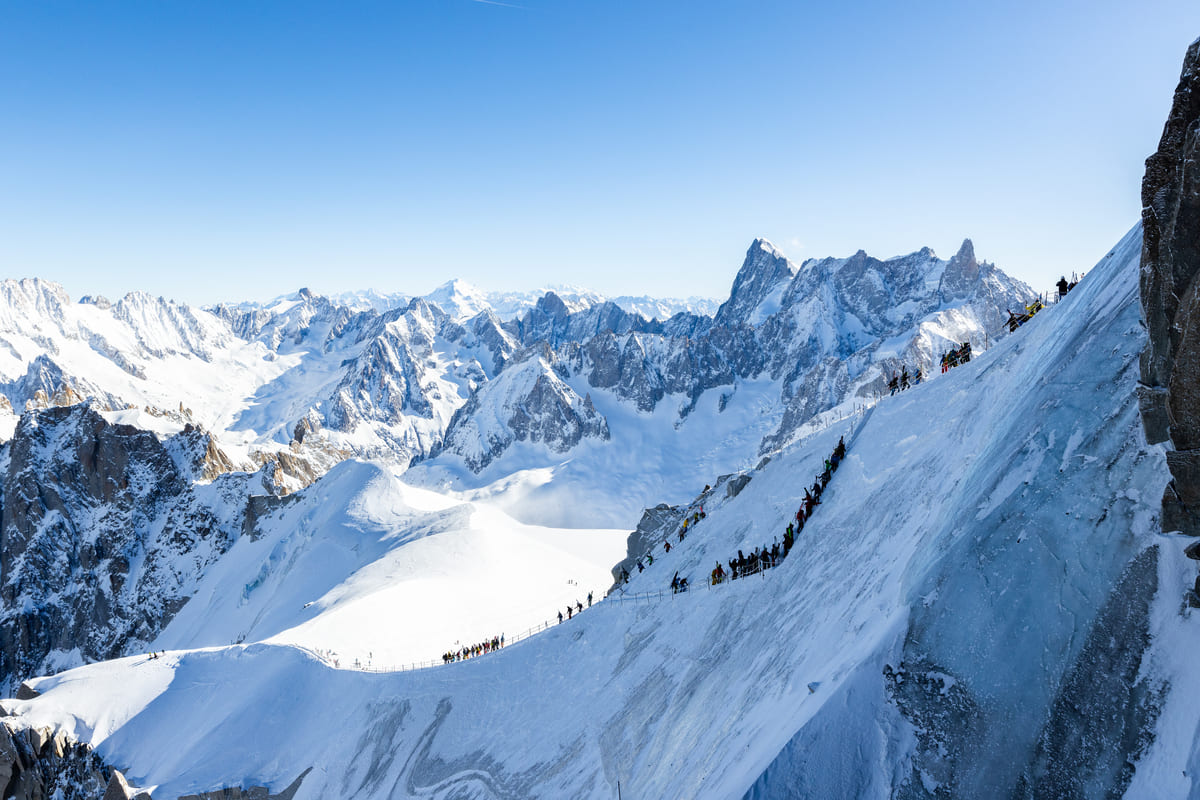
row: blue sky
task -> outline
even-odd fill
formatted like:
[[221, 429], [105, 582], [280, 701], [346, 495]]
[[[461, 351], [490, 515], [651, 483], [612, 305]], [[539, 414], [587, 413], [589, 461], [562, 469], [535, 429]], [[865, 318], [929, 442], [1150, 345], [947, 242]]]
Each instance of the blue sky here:
[[1156, 148], [1187, 45], [1200, 35], [1200, 4], [1193, 0], [973, 3], [517, 0], [507, 4], [479, 0], [31, 2], [0, 3], [0, 274], [57, 279], [74, 296], [139, 289], [193, 303], [268, 298], [306, 285], [321, 293], [364, 288], [424, 294], [454, 276], [494, 290], [568, 282], [613, 294], [725, 296], [750, 240], [763, 235], [796, 260], [865, 251], [883, 258], [930, 246], [945, 258], [970, 236], [978, 254], [1043, 289], [1062, 272], [1087, 269], [1139, 218], [1143, 160]]

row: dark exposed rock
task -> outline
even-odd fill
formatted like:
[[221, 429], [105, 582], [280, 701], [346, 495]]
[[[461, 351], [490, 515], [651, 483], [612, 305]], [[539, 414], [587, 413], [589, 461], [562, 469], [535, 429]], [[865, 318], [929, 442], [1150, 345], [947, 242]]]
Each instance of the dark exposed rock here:
[[636, 569], [636, 563], [652, 550], [654, 546], [682, 524], [685, 511], [682, 507], [669, 505], [665, 503], [645, 510], [635, 530], [631, 532], [627, 540], [627, 557], [613, 567], [614, 587], [621, 585], [621, 574], [623, 569], [633, 575]]
[[131, 788], [121, 771], [113, 769], [102, 800], [152, 800], [149, 793]]
[[741, 474], [731, 478], [726, 485], [726, 497], [731, 498], [735, 497], [751, 482], [751, 476], [747, 474]]
[[122, 777], [115, 779], [123, 794], [114, 794], [113, 781], [117, 774], [88, 745], [79, 743], [62, 731], [24, 727], [9, 719], [0, 726], [0, 789], [5, 800], [93, 800], [115, 798], [122, 800], [152, 800], [148, 793], [130, 790]]
[[[895, 797], [910, 800], [930, 797], [949, 800], [962, 795], [958, 775], [968, 759], [967, 753], [973, 740], [972, 732], [977, 731], [982, 722], [977, 702], [961, 681], [935, 665], [924, 661], [904, 662], [897, 669], [885, 664], [883, 675], [888, 697], [910, 723], [917, 740], [910, 773], [896, 788]], [[931, 784], [935, 787], [931, 792], [926, 787]]]
[[1169, 418], [1167, 410], [1167, 393], [1165, 388], [1140, 385], [1137, 390], [1139, 402], [1139, 409], [1147, 441], [1151, 443], [1160, 443], [1169, 440]]
[[[27, 413], [21, 418], [12, 440], [4, 445], [0, 483], [0, 676], [10, 687], [25, 677], [62, 667], [52, 654], [78, 653], [72, 659], [99, 660], [123, 655], [129, 647], [143, 646], [165, 626], [186, 600], [182, 587], [229, 548], [241, 531], [242, 519], [215, 508], [213, 504], [245, 508], [252, 478], [242, 473], [218, 476], [214, 492], [201, 501], [178, 463], [204, 459], [212, 440], [196, 431], [171, 441], [171, 451], [151, 433], [128, 426], [111, 424], [86, 404]], [[189, 445], [205, 448], [188, 455]]]
[[177, 437], [178, 441], [173, 443], [177, 452], [183, 454], [183, 463], [176, 463], [189, 472], [193, 479], [210, 482], [223, 474], [235, 471], [238, 467], [221, 448], [212, 434], [195, 425], [188, 423]]
[[1200, 536], [1200, 378], [1200, 235], [1200, 171], [1195, 167], [1200, 159], [1200, 39], [1188, 49], [1174, 100], [1157, 152], [1148, 159], [1142, 185], [1143, 241], [1140, 283], [1143, 318], [1149, 338], [1141, 360], [1141, 380], [1144, 388], [1139, 396], [1147, 439], [1152, 443], [1164, 441], [1163, 419], [1167, 420], [1166, 432], [1177, 454], [1167, 460], [1174, 480], [1163, 497], [1163, 528]]

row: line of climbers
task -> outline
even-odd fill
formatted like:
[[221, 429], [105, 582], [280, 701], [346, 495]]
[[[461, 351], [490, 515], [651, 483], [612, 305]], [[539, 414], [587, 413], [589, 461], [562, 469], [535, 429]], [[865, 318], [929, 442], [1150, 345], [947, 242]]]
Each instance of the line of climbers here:
[[[574, 606], [568, 604], [566, 608], [566, 619], [571, 619], [574, 613], [581, 613], [584, 609], [584, 605], [577, 600]], [[593, 600], [593, 593], [589, 591], [587, 598], [587, 607], [590, 608]], [[565, 620], [561, 610], [558, 614], [558, 621], [560, 624]]]
[[904, 365], [900, 374], [898, 375], [894, 372], [888, 383], [888, 387], [890, 390], [890, 395], [894, 395], [898, 391], [907, 390], [912, 385], [916, 385], [921, 383], [923, 376], [920, 367], [916, 369], [914, 374], [910, 377], [906, 365]]
[[462, 647], [457, 650], [449, 651], [443, 654], [443, 662], [448, 664], [457, 661], [461, 661], [498, 650], [504, 647], [505, 640], [504, 633], [481, 643]]
[[[690, 522], [693, 528], [702, 520], [706, 518], [706, 514], [701, 505], [698, 511], [693, 511], [690, 517], [685, 513], [683, 522], [678, 534], [678, 542], [681, 543], [684, 541]], [[669, 553], [671, 549], [671, 545], [669, 535], [664, 542], [665, 553]], [[703, 491], [706, 493], [710, 490], [710, 486], [706, 484]]]
[[[689, 525], [693, 528], [707, 517], [701, 505], [698, 510], [694, 511], [689, 515], [685, 514], [682, 525], [677, 534], [679, 544], [683, 542], [689, 529]], [[654, 562], [654, 556], [652, 552], [648, 552], [645, 557], [645, 564], [642, 559], [638, 559], [635, 563], [639, 573], [643, 572], [647, 566], [651, 566]], [[627, 569], [622, 568], [620, 576], [620, 583], [625, 584], [629, 583], [630, 574]], [[672, 547], [669, 536], [663, 541], [664, 551], [669, 554]], [[712, 488], [707, 484], [704, 490], [705, 494]], [[678, 590], [673, 583], [673, 589]], [[686, 578], [682, 582], [686, 585]]]
[[784, 532], [782, 550], [778, 541], [774, 541], [770, 547], [757, 548], [748, 557], [740, 550], [735, 558], [729, 559], [729, 569], [727, 573], [719, 560], [710, 575], [710, 583], [714, 585], [757, 573], [775, 566], [788, 555], [794, 545], [796, 536], [802, 531], [805, 524], [812, 516], [825, 488], [845, 456], [846, 447], [841, 437], [830, 458], [824, 461], [824, 471], [817, 476], [811, 489], [806, 488], [801, 507], [797, 511], [794, 522], [790, 522]]
[[959, 348], [947, 351], [941, 358], [941, 372], [945, 373], [950, 369], [969, 362], [971, 359], [972, 349], [969, 341], [963, 342]]

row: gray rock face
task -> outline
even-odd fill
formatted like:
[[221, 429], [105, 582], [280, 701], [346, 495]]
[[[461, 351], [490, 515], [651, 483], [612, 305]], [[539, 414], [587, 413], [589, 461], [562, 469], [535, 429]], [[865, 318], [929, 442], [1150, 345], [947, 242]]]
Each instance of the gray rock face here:
[[580, 397], [559, 375], [561, 368], [548, 346], [527, 353], [502, 374], [482, 387], [455, 415], [449, 425], [441, 450], [461, 456], [469, 468], [477, 472], [486, 467], [513, 444], [519, 442], [541, 443], [556, 453], [565, 453], [585, 438], [610, 439], [607, 420], [596, 411], [589, 396]]
[[221, 475], [201, 492], [182, 471], [174, 458], [187, 455], [189, 445], [198, 448], [187, 460], [204, 468], [212, 440], [191, 430], [166, 446], [150, 433], [108, 421], [83, 404], [26, 413], [0, 455], [0, 675], [10, 688], [25, 677], [48, 672], [85, 660], [110, 659], [147, 644], [185, 603], [184, 586], [232, 545], [242, 526], [241, 516], [226, 509], [246, 509], [251, 475]]
[[648, 553], [652, 552], [653, 547], [681, 526], [685, 511], [683, 507], [661, 504], [643, 511], [643, 515], [636, 528], [627, 538], [627, 557], [613, 567], [614, 589], [622, 584], [621, 576], [623, 571], [633, 575], [636, 571], [636, 563]]
[[746, 322], [754, 312], [771, 294], [779, 289], [794, 277], [795, 269], [787, 259], [763, 239], [755, 239], [748, 250], [743, 265], [735, 278], [729, 299], [722, 304], [714, 318], [714, 324], [725, 326]]
[[[130, 791], [123, 778], [96, 755], [89, 745], [80, 743], [62, 731], [53, 731], [47, 728], [36, 729], [20, 725], [10, 718], [0, 725], [0, 790], [5, 800], [93, 800], [114, 797], [124, 800], [151, 800], [149, 793]], [[113, 795], [114, 781], [125, 789], [123, 794]]]
[[661, 332], [662, 324], [648, 321], [639, 314], [629, 312], [612, 302], [602, 302], [572, 313], [562, 299], [552, 292], [548, 292], [521, 318], [513, 321], [506, 327], [522, 343], [528, 346], [538, 343], [546, 343], [553, 347], [569, 342], [582, 342], [595, 335], [605, 332], [622, 334], [634, 331]]
[[1163, 530], [1177, 530], [1200, 537], [1200, 235], [1200, 174], [1195, 167], [1200, 157], [1200, 39], [1188, 49], [1173, 104], [1157, 152], [1147, 160], [1142, 189], [1144, 231], [1140, 285], [1143, 317], [1150, 338], [1141, 360], [1142, 388], [1139, 395], [1147, 437], [1153, 444], [1169, 438], [1176, 451], [1168, 458], [1173, 479], [1163, 498]]
[[113, 769], [102, 800], [152, 800], [149, 793], [131, 788], [124, 776], [119, 770]]

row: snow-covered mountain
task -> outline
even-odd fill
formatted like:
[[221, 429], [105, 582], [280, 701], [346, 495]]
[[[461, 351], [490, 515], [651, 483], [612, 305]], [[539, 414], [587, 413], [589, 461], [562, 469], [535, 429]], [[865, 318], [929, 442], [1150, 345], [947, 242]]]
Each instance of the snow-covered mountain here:
[[[684, 500], [722, 474], [751, 466], [821, 418], [843, 414], [867, 401], [877, 368], [905, 348], [931, 360], [940, 333], [964, 340], [1000, 311], [981, 297], [1022, 299], [1021, 289], [965, 252], [944, 263], [927, 251], [883, 263], [864, 257], [794, 266], [766, 242], [756, 241], [715, 319], [682, 313], [665, 322], [650, 320], [606, 300], [576, 307], [550, 292], [518, 318], [504, 322], [461, 281], [442, 287], [451, 313], [426, 298], [385, 310], [349, 306], [303, 289], [273, 302], [201, 310], [135, 293], [113, 303], [99, 297], [72, 302], [60, 286], [40, 280], [0, 282], [0, 430], [10, 438], [0, 454], [11, 465], [0, 491], [11, 497], [32, 497], [36, 486], [53, 486], [59, 500], [4, 504], [0, 558], [9, 592], [0, 625], [4, 678], [14, 679], [143, 647], [180, 609], [211, 564], [279, 497], [302, 490], [347, 457], [380, 457], [405, 474], [405, 481], [466, 501], [485, 500], [524, 523], [554, 527], [631, 528], [644, 506]], [[89, 453], [107, 448], [97, 476], [65, 469], [60, 453]], [[186, 536], [175, 532], [183, 520], [197, 520]], [[96, 488], [96, 482], [115, 481], [121, 492]], [[865, 298], [855, 280], [876, 292]], [[185, 443], [200, 456], [181, 456]], [[28, 541], [40, 556], [27, 559]]]
[[[1027, 301], [1029, 290], [974, 257], [969, 245], [947, 262], [927, 251], [882, 262], [864, 255], [794, 265], [768, 243], [757, 239], [715, 317], [682, 311], [665, 320], [651, 319], [596, 296], [545, 294], [515, 319], [502, 320], [481, 291], [455, 280], [428, 296], [390, 306], [401, 297], [359, 294], [343, 302], [302, 290], [266, 304], [221, 305], [205, 311], [135, 293], [113, 303], [98, 297], [72, 303], [62, 287], [43, 281], [7, 281], [0, 285], [0, 392], [14, 411], [0, 403], [0, 434], [13, 428], [22, 409], [89, 400], [104, 409], [140, 409], [155, 418], [155, 431], [168, 436], [192, 422], [212, 433], [237, 463], [276, 462], [280, 490], [293, 492], [347, 456], [383, 458], [402, 466], [437, 459], [412, 479], [422, 483], [465, 465], [456, 487], [474, 493], [493, 481], [533, 469], [573, 463], [569, 470], [595, 473], [614, 459], [601, 453], [584, 464], [574, 452], [582, 441], [612, 431], [611, 414], [654, 413], [655, 426], [668, 425], [678, 445], [703, 450], [688, 485], [704, 482], [783, 446], [819, 414], [873, 396], [902, 361], [929, 370], [944, 348], [970, 338], [978, 347], [999, 330], [1004, 308]], [[643, 490], [616, 505], [604, 498], [608, 524], [631, 524], [644, 502], [680, 499], [662, 472], [642, 471], [630, 475]], [[693, 414], [701, 406], [744, 419], [719, 426], [757, 432], [753, 441], [740, 434], [715, 443]], [[616, 425], [627, 435], [609, 436], [609, 450], [625, 452], [639, 441], [638, 426]], [[555, 370], [535, 390], [522, 382], [540, 360]], [[556, 524], [588, 524], [564, 506]], [[535, 444], [517, 457], [507, 453], [517, 443]], [[573, 432], [555, 432], [566, 421]]]
[[[447, 485], [469, 493], [536, 468], [555, 468], [560, 480], [532, 487], [513, 511], [527, 520], [571, 525], [578, 506], [557, 495], [567, 481], [591, 493], [585, 509], [601, 509], [607, 525], [632, 525], [641, 508], [662, 500], [678, 502], [719, 474], [749, 465], [805, 433], [807, 423], [825, 414], [844, 414], [884, 393], [889, 376], [906, 366], [932, 379], [942, 353], [969, 340], [980, 351], [1006, 333], [1007, 308], [1022, 308], [1034, 294], [991, 264], [977, 260], [969, 240], [947, 261], [927, 249], [882, 262], [861, 252], [847, 259], [811, 260], [796, 266], [763, 239], [753, 242], [726, 301], [713, 318], [681, 314], [664, 323], [651, 321], [606, 302], [573, 312], [557, 295], [548, 294], [508, 328], [527, 349], [512, 356], [514, 365], [536, 361], [551, 365], [578, 398], [586, 397], [605, 418], [608, 435], [564, 453], [558, 448], [507, 450], [525, 439], [510, 422], [540, 416], [549, 424], [560, 411], [533, 407], [520, 390], [507, 386], [515, 365], [500, 373], [482, 393], [488, 401], [469, 404], [455, 416], [441, 446], [413, 468], [408, 479], [422, 485]], [[663, 469], [659, 460], [627, 456], [643, 452], [649, 440], [676, 451], [685, 463], [684, 472]], [[627, 483], [624, 500], [611, 496], [604, 475], [621, 475]], [[512, 406], [497, 412], [495, 397], [504, 397]]]
[[[707, 516], [669, 551], [653, 540], [655, 560], [620, 592], [570, 620], [492, 654], [457, 664], [382, 674], [357, 670], [348, 655], [392, 647], [397, 659], [422, 649], [435, 661], [450, 633], [407, 625], [390, 575], [438, 586], [452, 529], [478, 529], [466, 555], [502, 529], [486, 499], [466, 508], [406, 485], [384, 470], [346, 463], [258, 523], [259, 539], [242, 538], [200, 579], [193, 596], [205, 604], [182, 611], [155, 646], [171, 648], [164, 657], [130, 656], [31, 681], [26, 700], [4, 702], [16, 729], [48, 727], [92, 744], [104, 760], [159, 798], [254, 785], [295, 797], [609, 797], [617, 793], [657, 797], [1181, 797], [1193, 792], [1195, 699], [1191, 618], [1180, 612], [1180, 596], [1192, 578], [1180, 539], [1156, 532], [1157, 501], [1167, 477], [1163, 448], [1145, 443], [1135, 390], [1142, 344], [1137, 287], [1140, 230], [1136, 229], [1067, 298], [965, 365], [785, 447], [740, 479], [699, 495]], [[710, 588], [702, 584], [713, 564], [777, 539], [839, 436], [849, 451], [790, 555], [774, 571]], [[522, 584], [535, 575], [519, 562], [474, 574], [477, 586]], [[633, 596], [666, 588], [674, 573], [691, 577], [694, 589], [682, 595]], [[556, 375], [553, 364], [540, 357], [520, 369]], [[500, 621], [483, 606], [462, 615]], [[336, 664], [315, 652], [332, 647], [341, 654]], [[249, 629], [245, 644], [224, 644]]]
[[24, 413], [0, 460], [0, 500], [2, 504], [0, 562], [0, 667], [6, 684], [16, 676], [51, 671], [80, 663], [116, 657], [148, 645], [189, 597], [195, 582], [253, 523], [256, 512], [272, 499], [263, 476], [238, 470], [208, 434], [190, 425], [164, 441], [151, 432], [118, 421], [124, 414], [97, 410], [84, 403]]
[[664, 321], [680, 313], [712, 316], [720, 304], [713, 299], [694, 296], [686, 298], [662, 298], [622, 295], [614, 297], [607, 297], [595, 291], [573, 286], [553, 285], [531, 291], [519, 292], [488, 292], [486, 297], [493, 311], [501, 319], [506, 321], [518, 318], [536, 306], [540, 300], [548, 294], [553, 294], [563, 301], [570, 312], [582, 311], [592, 306], [608, 302], [631, 314], [636, 314], [650, 320]]

